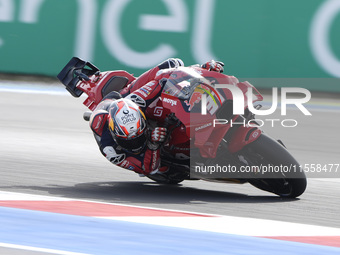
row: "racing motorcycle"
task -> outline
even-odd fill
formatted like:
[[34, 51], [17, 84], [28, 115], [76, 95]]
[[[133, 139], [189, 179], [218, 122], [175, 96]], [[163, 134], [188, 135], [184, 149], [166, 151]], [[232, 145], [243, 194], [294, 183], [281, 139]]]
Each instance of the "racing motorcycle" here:
[[[300, 196], [306, 190], [307, 182], [304, 170], [299, 168], [299, 164], [287, 150], [282, 142], [271, 138], [261, 130], [248, 106], [248, 97], [252, 97], [251, 102], [255, 102], [263, 100], [262, 96], [250, 82], [239, 82], [237, 78], [220, 73], [207, 70], [197, 66], [179, 67], [160, 70], [157, 74], [156, 79], [161, 85], [163, 89], [161, 94], [145, 111], [149, 126], [160, 126], [167, 127], [168, 132], [166, 140], [162, 146], [161, 153], [162, 166], [168, 166], [168, 171], [147, 176], [154, 181], [163, 184], [177, 184], [184, 180], [203, 180], [228, 183], [248, 183], [262, 190], [276, 194], [282, 197], [294, 198]], [[90, 111], [84, 112], [84, 119], [88, 121], [92, 112], [102, 99], [112, 91], [119, 92], [136, 79], [133, 75], [125, 71], [109, 71], [101, 72], [96, 66], [74, 56], [66, 65], [57, 76], [73, 97], [80, 97], [84, 92], [88, 96], [83, 103]], [[245, 103], [243, 114], [234, 114], [235, 89], [241, 93]], [[136, 97], [135, 102], [140, 104], [140, 98]], [[99, 144], [100, 137], [94, 135]], [[258, 105], [254, 108], [259, 109], [262, 105]]]

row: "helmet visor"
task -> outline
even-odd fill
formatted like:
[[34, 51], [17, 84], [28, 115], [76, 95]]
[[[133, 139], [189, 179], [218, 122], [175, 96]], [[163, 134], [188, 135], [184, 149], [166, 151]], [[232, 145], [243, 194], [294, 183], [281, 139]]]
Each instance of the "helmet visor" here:
[[139, 153], [144, 147], [146, 143], [146, 136], [145, 132], [137, 136], [129, 139], [123, 138], [116, 136], [115, 139], [118, 145], [120, 146], [127, 151], [134, 153]]

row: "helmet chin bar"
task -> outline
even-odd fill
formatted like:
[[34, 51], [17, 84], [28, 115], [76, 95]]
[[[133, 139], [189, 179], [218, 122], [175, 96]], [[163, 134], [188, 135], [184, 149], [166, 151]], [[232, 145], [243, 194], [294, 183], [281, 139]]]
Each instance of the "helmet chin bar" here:
[[145, 148], [147, 142], [146, 135], [146, 131], [138, 136], [131, 139], [120, 138], [114, 135], [113, 134], [113, 138], [117, 145], [118, 145], [125, 151], [129, 153], [138, 154]]

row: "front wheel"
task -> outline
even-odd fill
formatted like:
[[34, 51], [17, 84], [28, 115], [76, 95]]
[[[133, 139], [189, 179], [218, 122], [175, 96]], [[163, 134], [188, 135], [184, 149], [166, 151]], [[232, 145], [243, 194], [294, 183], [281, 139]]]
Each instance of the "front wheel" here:
[[262, 134], [258, 139], [244, 148], [243, 152], [249, 160], [251, 165], [257, 165], [261, 174], [261, 170], [265, 165], [269, 169], [274, 169], [275, 165], [279, 169], [285, 169], [283, 171], [268, 173], [266, 175], [262, 175], [263, 178], [250, 178], [248, 182], [259, 189], [276, 194], [282, 197], [295, 198], [304, 193], [307, 183], [306, 177], [304, 171], [300, 169], [299, 164], [289, 152], [281, 144], [264, 134]]

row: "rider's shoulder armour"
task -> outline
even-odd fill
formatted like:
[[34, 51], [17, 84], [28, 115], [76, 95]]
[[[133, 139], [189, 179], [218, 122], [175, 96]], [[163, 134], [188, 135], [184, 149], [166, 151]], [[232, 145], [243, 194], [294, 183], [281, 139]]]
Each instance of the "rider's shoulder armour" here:
[[90, 126], [92, 130], [96, 135], [101, 136], [106, 122], [109, 114], [108, 111], [101, 109], [93, 112], [90, 119]]

